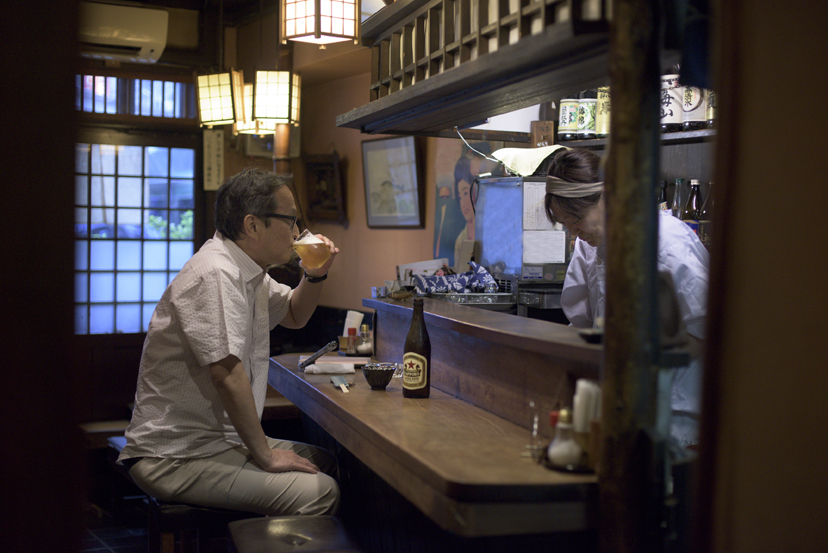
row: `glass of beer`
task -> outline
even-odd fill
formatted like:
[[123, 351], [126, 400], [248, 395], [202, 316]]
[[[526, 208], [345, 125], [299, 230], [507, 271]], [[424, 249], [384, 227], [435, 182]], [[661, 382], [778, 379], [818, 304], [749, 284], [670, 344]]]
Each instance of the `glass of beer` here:
[[293, 243], [292, 246], [302, 260], [303, 264], [306, 269], [317, 269], [326, 263], [330, 257], [330, 252], [329, 248], [325, 242], [317, 237], [306, 228]]

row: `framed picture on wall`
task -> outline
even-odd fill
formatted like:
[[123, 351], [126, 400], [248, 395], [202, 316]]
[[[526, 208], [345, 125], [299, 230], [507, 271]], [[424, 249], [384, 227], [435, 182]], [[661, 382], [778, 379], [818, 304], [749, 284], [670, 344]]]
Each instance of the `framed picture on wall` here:
[[420, 171], [417, 144], [414, 137], [397, 137], [366, 141], [362, 142], [363, 169], [366, 201], [367, 224], [369, 228], [424, 228], [424, 191], [420, 184]]
[[324, 221], [335, 222], [343, 224], [347, 224], [345, 201], [339, 158], [337, 153], [330, 154], [305, 156], [304, 161], [305, 165], [306, 191], [308, 210], [308, 219], [315, 221]]

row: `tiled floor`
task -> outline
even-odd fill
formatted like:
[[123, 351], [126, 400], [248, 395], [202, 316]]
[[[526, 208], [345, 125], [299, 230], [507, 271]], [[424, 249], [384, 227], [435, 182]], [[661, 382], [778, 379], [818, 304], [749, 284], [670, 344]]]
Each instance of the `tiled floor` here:
[[85, 516], [86, 520], [86, 532], [82, 548], [82, 552], [144, 553], [148, 550], [147, 533], [147, 516], [146, 511], [142, 503], [136, 500], [127, 502], [123, 516], [116, 517], [110, 512], [104, 510], [95, 505], [88, 506]]
[[[95, 505], [91, 505], [87, 508], [85, 536], [81, 551], [85, 553], [144, 553], [148, 552], [147, 517], [146, 506], [140, 498], [126, 500], [123, 516], [115, 516], [110, 512], [102, 509]], [[218, 530], [214, 535], [203, 536], [202, 546], [199, 553], [227, 553], [227, 543], [225, 535]], [[176, 543], [176, 552], [181, 544]], [[190, 549], [195, 551], [195, 546]]]

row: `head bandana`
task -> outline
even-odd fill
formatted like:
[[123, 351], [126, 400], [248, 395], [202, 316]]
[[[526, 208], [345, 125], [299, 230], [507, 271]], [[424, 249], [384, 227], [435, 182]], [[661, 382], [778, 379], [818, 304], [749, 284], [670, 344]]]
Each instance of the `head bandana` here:
[[603, 181], [592, 183], [578, 183], [566, 181], [552, 176], [548, 176], [546, 182], [546, 193], [561, 197], [570, 198], [580, 198], [592, 195], [604, 191]]

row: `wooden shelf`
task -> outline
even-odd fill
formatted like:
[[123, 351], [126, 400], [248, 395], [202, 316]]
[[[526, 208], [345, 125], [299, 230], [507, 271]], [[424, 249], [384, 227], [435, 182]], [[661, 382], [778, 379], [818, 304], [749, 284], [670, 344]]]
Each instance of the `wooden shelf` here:
[[[507, 45], [371, 101], [367, 104], [337, 117], [337, 126], [357, 129], [368, 134], [395, 134], [440, 136], [443, 131], [480, 124], [488, 118], [559, 98], [578, 91], [608, 84], [608, 38], [607, 25], [586, 25], [582, 22], [566, 21], [549, 25], [537, 34], [523, 37], [516, 43]], [[370, 19], [363, 24], [363, 36], [391, 25], [406, 6], [402, 5], [382, 21]], [[364, 43], [371, 46], [373, 38], [369, 37]]]
[[[672, 133], [663, 133], [660, 140], [662, 145], [670, 145], [699, 143], [711, 141], [715, 139], [716, 133], [715, 129], [705, 129], [701, 130], [676, 132]], [[568, 147], [577, 148], [585, 148], [589, 149], [598, 148], [605, 148], [609, 142], [609, 138], [602, 138], [600, 139], [577, 140], [571, 141], [562, 141], [558, 143]]]

